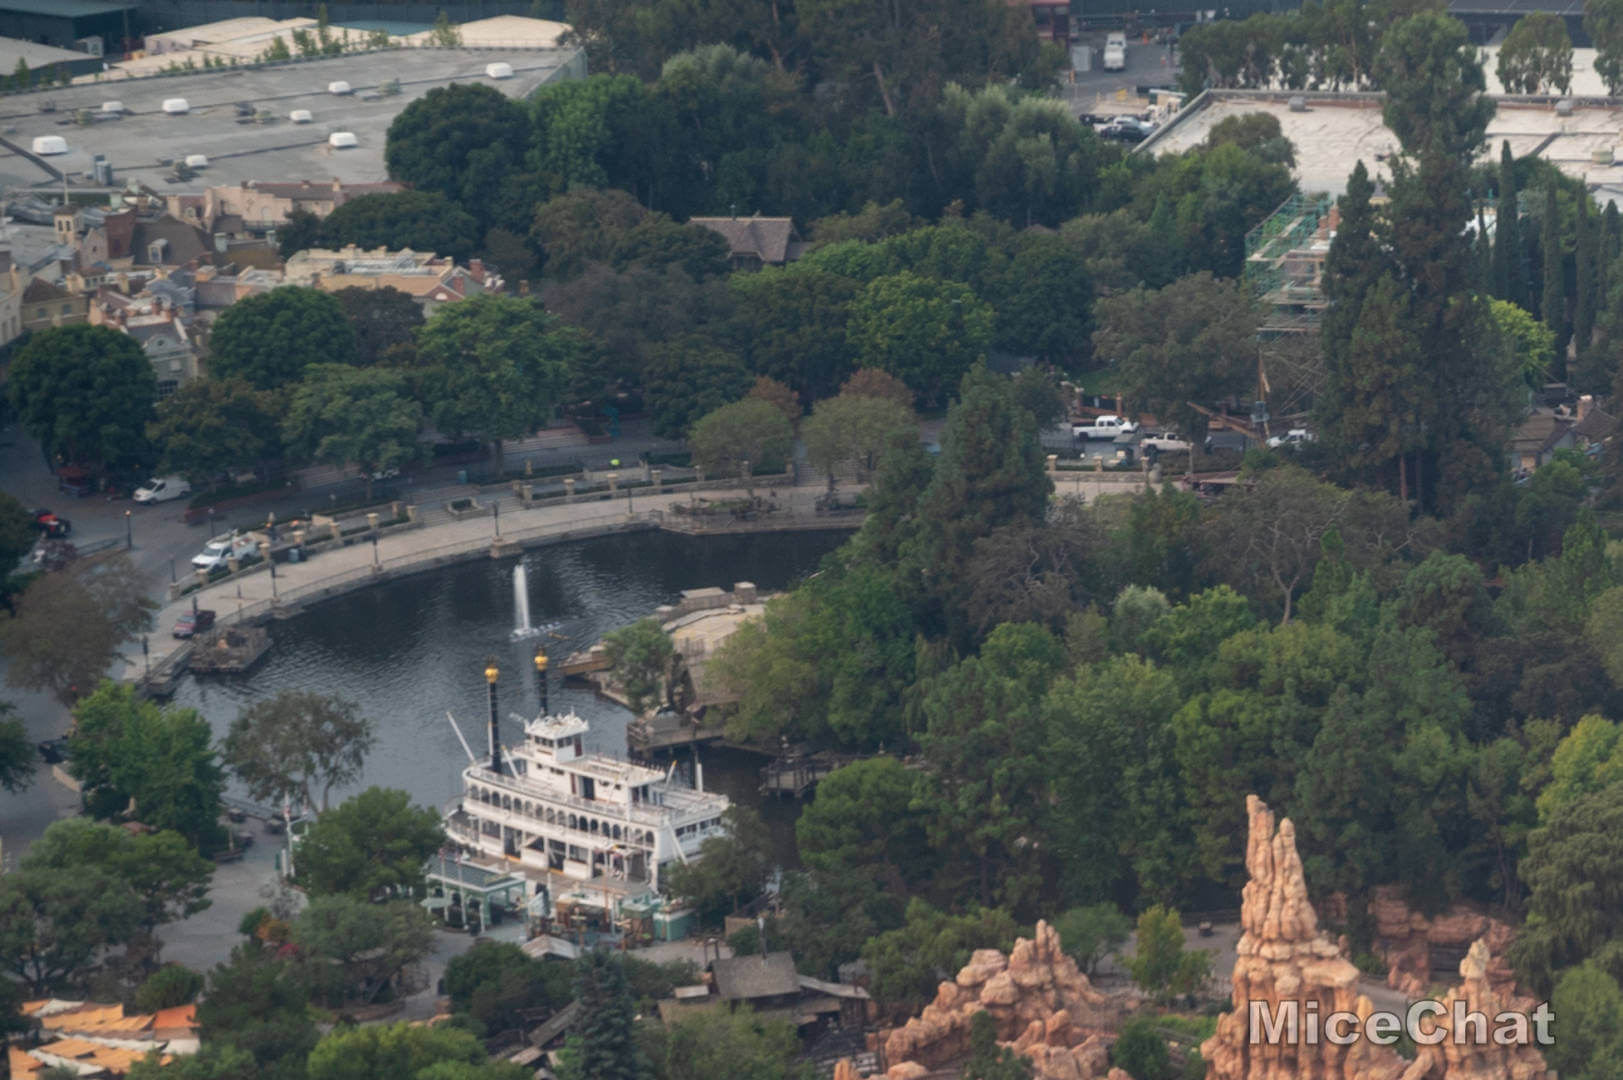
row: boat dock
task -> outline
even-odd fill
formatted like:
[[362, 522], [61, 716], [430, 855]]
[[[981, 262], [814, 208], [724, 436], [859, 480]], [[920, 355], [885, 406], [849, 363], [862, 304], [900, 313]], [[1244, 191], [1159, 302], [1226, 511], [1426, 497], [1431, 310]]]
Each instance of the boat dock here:
[[268, 630], [262, 626], [236, 625], [207, 632], [191, 649], [187, 665], [193, 673], [237, 673], [247, 671], [270, 649], [271, 641]]
[[761, 769], [759, 792], [764, 795], [783, 795], [798, 799], [803, 797], [818, 783], [843, 765], [863, 759], [857, 755], [839, 755], [825, 750], [807, 755], [792, 752], [776, 758]]
[[628, 744], [633, 753], [653, 753], [693, 745], [700, 745], [725, 740], [725, 728], [721, 722], [697, 723], [666, 710], [647, 718], [634, 721], [627, 728]]

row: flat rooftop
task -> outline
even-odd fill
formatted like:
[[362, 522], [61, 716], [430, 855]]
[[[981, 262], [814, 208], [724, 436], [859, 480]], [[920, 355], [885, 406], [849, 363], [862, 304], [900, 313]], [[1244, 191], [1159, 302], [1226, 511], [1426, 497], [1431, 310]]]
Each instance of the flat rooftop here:
[[77, 62], [95, 58], [85, 53], [10, 37], [0, 37], [0, 67], [8, 78], [15, 69], [19, 60], [25, 61], [30, 69], [38, 69], [58, 63]]
[[[1261, 112], [1275, 116], [1295, 149], [1297, 182], [1305, 193], [1342, 194], [1354, 162], [1361, 159], [1374, 178], [1385, 179], [1391, 175], [1385, 161], [1399, 150], [1398, 141], [1381, 120], [1382, 95], [1370, 93], [1304, 93], [1307, 111], [1295, 112], [1289, 106], [1292, 91], [1218, 91], [1203, 94], [1137, 148], [1139, 153], [1183, 152], [1204, 142], [1213, 126], [1227, 117]], [[1501, 141], [1508, 141], [1515, 156], [1538, 155], [1570, 176], [1604, 192], [1623, 188], [1623, 100], [1577, 98], [1570, 116], [1557, 115], [1554, 98], [1499, 98], [1497, 111], [1487, 130], [1485, 156], [1497, 160]], [[1597, 163], [1592, 156], [1595, 151], [1612, 152], [1617, 164]]]
[[[324, 179], [358, 182], [385, 180], [384, 145], [388, 126], [403, 108], [435, 87], [457, 82], [482, 82], [518, 99], [557, 76], [577, 54], [575, 50], [475, 50], [427, 48], [360, 54], [252, 70], [219, 70], [179, 76], [60, 87], [0, 99], [0, 126], [8, 140], [26, 148], [36, 135], [62, 135], [70, 151], [44, 160], [70, 174], [89, 174], [94, 154], [103, 154], [113, 167], [115, 186], [133, 178], [159, 192], [198, 191], [210, 185], [235, 185], [247, 180]], [[60, 187], [35, 164], [0, 148], [0, 181], [13, 186]], [[183, 186], [165, 182], [172, 168], [158, 164], [160, 156], [178, 161], [193, 153], [207, 155], [210, 164]], [[238, 123], [235, 104], [245, 102], [274, 113], [273, 123]], [[485, 78], [485, 65], [498, 61], [510, 63], [515, 77], [501, 81]], [[359, 145], [336, 151], [327, 146], [329, 133], [352, 131]], [[163, 101], [185, 97], [192, 111], [185, 116], [163, 114]], [[399, 78], [401, 93], [362, 100], [384, 81]], [[100, 118], [101, 103], [120, 100], [129, 112], [121, 117]], [[348, 81], [356, 93], [337, 97], [326, 92], [329, 81]], [[77, 109], [89, 109], [99, 118], [81, 128], [71, 121]], [[313, 123], [294, 125], [287, 119], [294, 108], [311, 111]], [[56, 106], [52, 114], [38, 111], [47, 100]]]

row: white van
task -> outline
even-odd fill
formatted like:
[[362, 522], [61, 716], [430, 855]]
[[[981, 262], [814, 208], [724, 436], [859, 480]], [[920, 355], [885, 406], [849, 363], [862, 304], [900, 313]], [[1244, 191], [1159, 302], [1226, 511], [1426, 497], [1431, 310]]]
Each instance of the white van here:
[[140, 503], [157, 503], [185, 497], [191, 494], [190, 484], [183, 478], [178, 476], [151, 478], [145, 485], [136, 489], [131, 497]]
[[189, 111], [189, 102], [184, 98], [166, 98], [162, 104], [162, 111], [168, 115], [186, 115]]

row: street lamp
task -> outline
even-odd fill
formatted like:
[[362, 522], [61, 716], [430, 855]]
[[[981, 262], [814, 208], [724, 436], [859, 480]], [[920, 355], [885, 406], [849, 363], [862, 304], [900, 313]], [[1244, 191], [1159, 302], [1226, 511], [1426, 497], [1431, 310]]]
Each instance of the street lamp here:
[[375, 525], [371, 532], [371, 540], [374, 559], [374, 568], [380, 568], [378, 542], [379, 544], [379, 532]]
[[500, 540], [500, 530], [499, 519], [500, 503], [499, 498], [491, 504], [492, 505], [495, 539]]
[[126, 546], [127, 550], [132, 549], [133, 545], [132, 530], [132, 518], [130, 509], [125, 509], [124, 514], [126, 525]]
[[150, 665], [149, 642], [147, 635], [142, 635], [141, 642], [145, 667], [145, 674], [148, 679], [151, 672]]
[[277, 572], [275, 560], [267, 547], [267, 558], [269, 565], [273, 596], [273, 602], [278, 599], [277, 584]]

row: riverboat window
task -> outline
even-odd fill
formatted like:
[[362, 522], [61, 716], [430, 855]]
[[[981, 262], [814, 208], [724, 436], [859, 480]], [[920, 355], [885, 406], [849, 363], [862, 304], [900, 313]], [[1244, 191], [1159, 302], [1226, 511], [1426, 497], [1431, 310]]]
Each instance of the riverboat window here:
[[611, 834], [612, 838], [617, 841], [621, 839], [621, 831], [620, 826], [615, 825], [612, 827]]
[[563, 769], [556, 767], [548, 767], [551, 774], [560, 776], [563, 775]]
[[504, 794], [501, 798], [502, 809], [510, 811], [512, 808], [512, 801], [510, 796]]

